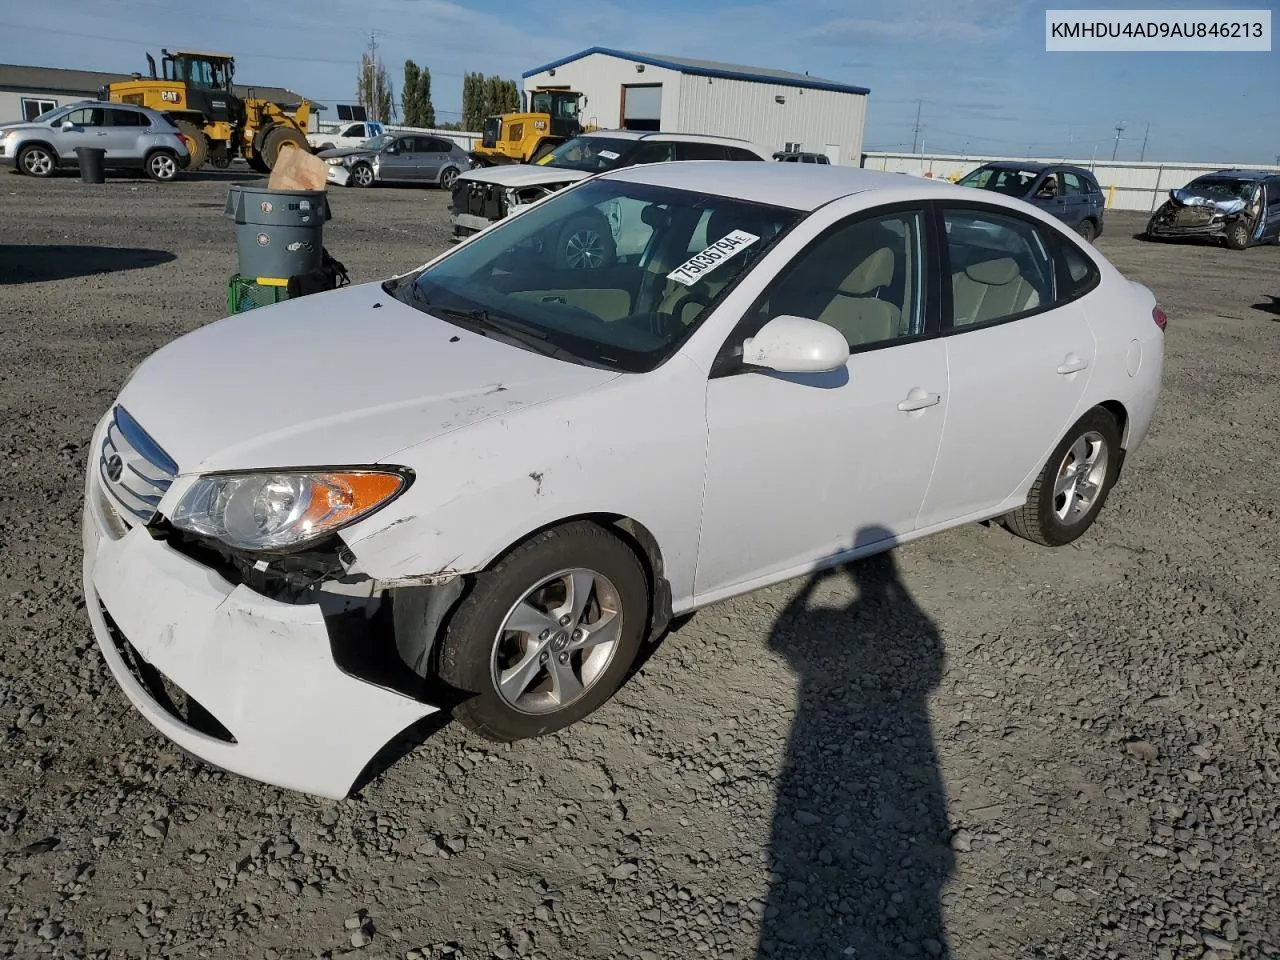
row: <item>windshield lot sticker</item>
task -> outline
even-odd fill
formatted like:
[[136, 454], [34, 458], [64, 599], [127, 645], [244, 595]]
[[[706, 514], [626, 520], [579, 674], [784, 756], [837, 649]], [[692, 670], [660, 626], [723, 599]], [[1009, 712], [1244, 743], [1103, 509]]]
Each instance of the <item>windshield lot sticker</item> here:
[[667, 275], [667, 279], [689, 286], [696, 282], [703, 275], [744, 250], [760, 238], [741, 230], [735, 230], [692, 257]]
[[609, 160], [616, 160], [621, 155], [616, 152], [609, 150], [600, 150], [598, 155]]

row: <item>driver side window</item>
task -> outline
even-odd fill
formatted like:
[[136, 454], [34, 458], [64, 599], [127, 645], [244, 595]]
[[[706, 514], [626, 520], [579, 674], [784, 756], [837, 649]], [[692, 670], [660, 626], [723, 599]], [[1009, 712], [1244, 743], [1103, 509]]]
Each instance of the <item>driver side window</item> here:
[[912, 210], [870, 218], [862, 217], [840, 224], [815, 241], [760, 298], [753, 312], [759, 326], [778, 316], [791, 315], [813, 319], [831, 326], [844, 335], [852, 351], [919, 335], [923, 330], [924, 246], [922, 212]]

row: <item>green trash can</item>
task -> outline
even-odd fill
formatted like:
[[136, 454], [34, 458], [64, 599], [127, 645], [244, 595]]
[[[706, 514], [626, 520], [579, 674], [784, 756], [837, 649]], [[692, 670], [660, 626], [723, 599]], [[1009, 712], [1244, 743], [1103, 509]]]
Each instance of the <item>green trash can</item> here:
[[323, 225], [333, 217], [325, 191], [275, 190], [263, 187], [236, 184], [229, 188], [224, 214], [235, 221], [239, 275], [247, 279], [261, 278], [283, 280], [319, 269], [323, 262]]

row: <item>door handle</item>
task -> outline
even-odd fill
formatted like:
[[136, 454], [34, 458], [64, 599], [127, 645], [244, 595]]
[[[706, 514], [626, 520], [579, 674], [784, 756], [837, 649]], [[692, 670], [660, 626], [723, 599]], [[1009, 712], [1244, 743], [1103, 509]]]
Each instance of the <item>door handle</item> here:
[[928, 393], [917, 387], [911, 391], [906, 398], [898, 403], [897, 408], [903, 412], [915, 412], [940, 403], [940, 394]]
[[1068, 355], [1067, 359], [1057, 367], [1057, 373], [1061, 375], [1068, 375], [1082, 370], [1088, 367], [1090, 361], [1072, 355]]

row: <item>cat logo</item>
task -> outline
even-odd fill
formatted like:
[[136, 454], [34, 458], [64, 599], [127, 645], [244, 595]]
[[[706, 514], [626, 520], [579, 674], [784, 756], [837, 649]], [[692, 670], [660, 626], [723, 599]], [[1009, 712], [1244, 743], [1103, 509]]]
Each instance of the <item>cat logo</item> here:
[[181, 101], [181, 95], [179, 91], [171, 90], [166, 90], [161, 92], [161, 99], [166, 102], [177, 103]]
[[547, 125], [545, 121], [537, 120], [534, 125], [536, 130], [545, 130]]

